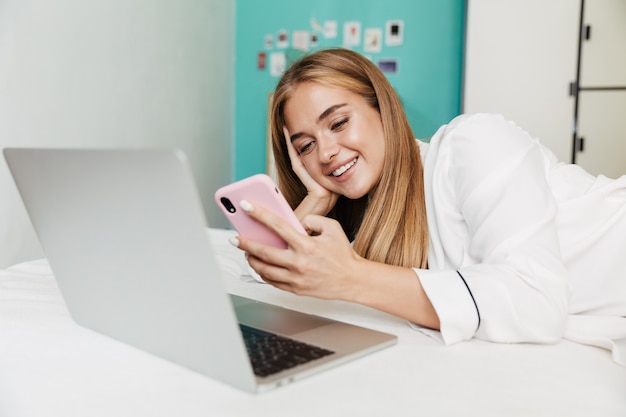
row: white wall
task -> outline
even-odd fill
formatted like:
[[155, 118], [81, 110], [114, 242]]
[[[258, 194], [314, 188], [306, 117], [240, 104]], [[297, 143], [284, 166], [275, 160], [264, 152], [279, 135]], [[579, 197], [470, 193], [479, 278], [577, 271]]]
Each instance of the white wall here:
[[[211, 226], [226, 226], [213, 201], [213, 190], [232, 179], [232, 159], [234, 71], [234, 0], [0, 0], [0, 146], [93, 147], [179, 147], [188, 154]], [[0, 162], [0, 267], [42, 255], [3, 158]]]
[[574, 99], [569, 96], [569, 83], [576, 80], [576, 71], [580, 2], [571, 0], [469, 0], [463, 111], [469, 113], [485, 111], [501, 113], [514, 121], [553, 150], [559, 159], [567, 162], [571, 161], [573, 127]]

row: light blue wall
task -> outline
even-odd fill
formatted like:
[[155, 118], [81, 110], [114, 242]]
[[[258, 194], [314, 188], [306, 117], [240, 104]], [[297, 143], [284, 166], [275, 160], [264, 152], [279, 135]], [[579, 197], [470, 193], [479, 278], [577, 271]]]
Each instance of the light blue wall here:
[[[360, 20], [362, 34], [366, 28], [377, 27], [384, 30], [387, 20], [404, 20], [404, 43], [400, 46], [383, 46], [381, 53], [363, 53], [363, 44], [352, 49], [371, 57], [374, 62], [381, 58], [393, 58], [399, 61], [399, 72], [387, 76], [401, 96], [411, 124], [417, 137], [424, 138], [431, 136], [440, 125], [445, 123], [460, 113], [465, 0], [318, 0], [314, 2], [301, 0], [237, 0], [236, 4], [235, 141], [235, 178], [239, 179], [265, 170], [266, 158], [266, 118], [268, 94], [272, 92], [278, 80], [269, 73], [269, 53], [281, 50], [274, 45], [272, 49], [265, 49], [264, 38], [267, 33], [273, 35], [275, 41], [279, 30], [286, 30], [290, 37], [295, 30], [312, 30], [311, 18], [320, 23], [329, 20], [337, 21], [338, 36], [334, 39], [320, 38], [319, 47], [342, 46], [343, 22]], [[268, 64], [265, 70], [257, 70], [257, 54], [266, 51]], [[299, 52], [287, 49], [287, 57], [297, 57]]]

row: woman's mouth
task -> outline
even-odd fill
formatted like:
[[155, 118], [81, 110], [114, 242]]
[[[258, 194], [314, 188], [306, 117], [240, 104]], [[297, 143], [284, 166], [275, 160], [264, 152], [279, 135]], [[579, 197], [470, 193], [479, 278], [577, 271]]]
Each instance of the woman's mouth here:
[[353, 160], [346, 164], [338, 168], [330, 174], [334, 177], [338, 177], [342, 175], [343, 174], [356, 163], [357, 159], [358, 158], [354, 158]]

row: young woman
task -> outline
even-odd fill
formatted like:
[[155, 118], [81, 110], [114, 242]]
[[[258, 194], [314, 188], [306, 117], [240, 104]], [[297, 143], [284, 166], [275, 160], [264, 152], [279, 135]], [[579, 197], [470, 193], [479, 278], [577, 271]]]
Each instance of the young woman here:
[[301, 235], [255, 202], [243, 202], [250, 215], [277, 231], [290, 244], [287, 250], [276, 249], [239, 237], [232, 242], [247, 253], [249, 264], [267, 283], [296, 294], [356, 302], [402, 317], [419, 326], [436, 330], [447, 344], [476, 337], [497, 342], [557, 342], [569, 326], [568, 315], [579, 314], [617, 319], [611, 329], [626, 338], [626, 176], [618, 180], [591, 176], [576, 166], [558, 163], [552, 154], [520, 128], [500, 116], [484, 114], [460, 116], [438, 130], [428, 144], [415, 139], [395, 91], [375, 65], [357, 53], [341, 48], [312, 53], [290, 67], [277, 85], [273, 101], [271, 127], [279, 186], [310, 235]]

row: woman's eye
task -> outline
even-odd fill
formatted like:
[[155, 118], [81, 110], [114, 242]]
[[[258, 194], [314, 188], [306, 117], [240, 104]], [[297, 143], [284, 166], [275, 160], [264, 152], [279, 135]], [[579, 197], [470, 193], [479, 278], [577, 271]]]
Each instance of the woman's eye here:
[[349, 118], [345, 118], [333, 124], [332, 123], [331, 129], [333, 130], [337, 130], [343, 127], [349, 120]]
[[300, 155], [305, 154], [312, 149], [313, 142], [307, 142], [298, 148], [298, 152]]

